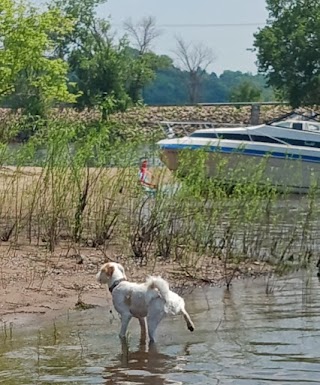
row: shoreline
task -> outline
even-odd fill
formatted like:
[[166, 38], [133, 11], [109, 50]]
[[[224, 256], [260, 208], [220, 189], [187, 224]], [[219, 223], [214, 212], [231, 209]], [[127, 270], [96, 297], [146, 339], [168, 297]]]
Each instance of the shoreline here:
[[[164, 262], [160, 260], [150, 261], [146, 266], [140, 267], [131, 257], [115, 257], [111, 254], [107, 257], [97, 250], [88, 247], [82, 249], [80, 254], [71, 254], [61, 247], [53, 254], [49, 255], [45, 252], [40, 253], [39, 247], [28, 246], [19, 248], [2, 258], [0, 274], [0, 322], [7, 331], [10, 325], [25, 326], [33, 324], [37, 326], [43, 322], [52, 320], [70, 311], [87, 309], [102, 306], [112, 306], [112, 299], [106, 287], [96, 282], [95, 276], [100, 266], [108, 260], [114, 260], [123, 264], [129, 280], [143, 282], [148, 275], [160, 275], [167, 280], [172, 288], [180, 293], [200, 287], [207, 286], [225, 286], [226, 282], [221, 261], [217, 259], [203, 259], [201, 265], [192, 272], [192, 268], [184, 267], [174, 262]], [[229, 274], [233, 274], [233, 281], [240, 279], [259, 277], [269, 273], [271, 267], [261, 262], [247, 262], [230, 268]], [[4, 251], [2, 243], [0, 247], [0, 252]]]

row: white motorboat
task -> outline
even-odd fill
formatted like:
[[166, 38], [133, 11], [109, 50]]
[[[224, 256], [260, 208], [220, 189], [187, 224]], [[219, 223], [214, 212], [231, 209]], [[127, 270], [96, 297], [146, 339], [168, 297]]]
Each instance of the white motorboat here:
[[[206, 154], [205, 167], [207, 176], [217, 178], [229, 184], [249, 181], [259, 174], [260, 178], [259, 183], [275, 186], [279, 190], [284, 190], [292, 192], [306, 193], [313, 186], [320, 185], [320, 123], [312, 120], [302, 120], [290, 119], [268, 124], [244, 127], [225, 127], [198, 129], [189, 135], [179, 138], [170, 138], [159, 141], [161, 159], [170, 170], [177, 170], [182, 161], [181, 153], [187, 150], [203, 150]], [[182, 124], [190, 126], [193, 122], [185, 122]], [[207, 128], [209, 123], [203, 123]]]

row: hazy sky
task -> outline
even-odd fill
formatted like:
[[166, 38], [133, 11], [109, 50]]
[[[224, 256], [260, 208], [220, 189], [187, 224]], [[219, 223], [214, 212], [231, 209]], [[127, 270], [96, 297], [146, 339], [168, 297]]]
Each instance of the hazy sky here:
[[[162, 33], [155, 42], [153, 48], [156, 53], [168, 55], [174, 59], [175, 36], [182, 37], [186, 42], [201, 43], [211, 48], [215, 55], [215, 60], [209, 69], [219, 74], [225, 69], [256, 73], [255, 54], [249, 51], [253, 44], [253, 34], [266, 23], [267, 15], [265, 0], [141, 0], [109, 0], [98, 9], [98, 17], [110, 18], [114, 29], [118, 31], [118, 36], [123, 35], [122, 23], [130, 17], [134, 23], [146, 16], [154, 16]], [[31, 0], [36, 3], [46, 3], [46, 0]], [[187, 26], [176, 26], [182, 24]]]
[[[134, 23], [145, 16], [155, 16], [158, 25], [162, 31], [162, 35], [154, 42], [154, 51], [174, 57], [175, 35], [181, 37], [187, 42], [202, 43], [212, 48], [216, 58], [210, 69], [219, 74], [226, 69], [256, 73], [255, 55], [247, 49], [253, 46], [253, 34], [266, 23], [267, 15], [265, 0], [143, 0], [108, 0], [99, 11], [99, 16], [110, 16], [112, 23], [116, 29], [120, 30], [124, 21], [130, 17]], [[175, 26], [178, 24], [186, 24], [190, 26]]]

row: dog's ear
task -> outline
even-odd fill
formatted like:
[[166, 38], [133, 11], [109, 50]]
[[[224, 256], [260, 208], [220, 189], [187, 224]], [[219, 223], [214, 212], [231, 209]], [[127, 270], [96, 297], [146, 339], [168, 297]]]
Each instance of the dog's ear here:
[[106, 265], [105, 272], [108, 277], [112, 277], [113, 273], [114, 273], [114, 269], [115, 269], [113, 265], [108, 265], [107, 267]]

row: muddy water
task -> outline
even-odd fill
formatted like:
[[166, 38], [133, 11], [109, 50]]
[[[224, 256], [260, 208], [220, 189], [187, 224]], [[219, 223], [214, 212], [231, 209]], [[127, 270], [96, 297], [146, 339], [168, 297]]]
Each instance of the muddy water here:
[[71, 312], [48, 324], [21, 329], [14, 326], [11, 335], [9, 328], [0, 332], [0, 383], [8, 385], [63, 384], [218, 384], [256, 385], [269, 384], [320, 384], [320, 283], [315, 277], [307, 279], [300, 276], [270, 282], [266, 294], [266, 283], [262, 280], [236, 282], [229, 293], [223, 288], [198, 289], [186, 295], [187, 306], [196, 326], [196, 330], [193, 334], [187, 330], [183, 320], [179, 317], [164, 320], [159, 328], [157, 344], [150, 348], [139, 345], [138, 325], [132, 321], [127, 345], [121, 345], [118, 339], [119, 322], [117, 316], [110, 313], [108, 307], [79, 312]]

